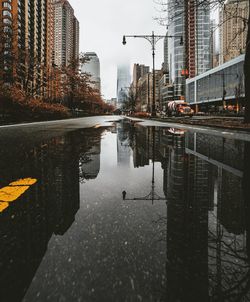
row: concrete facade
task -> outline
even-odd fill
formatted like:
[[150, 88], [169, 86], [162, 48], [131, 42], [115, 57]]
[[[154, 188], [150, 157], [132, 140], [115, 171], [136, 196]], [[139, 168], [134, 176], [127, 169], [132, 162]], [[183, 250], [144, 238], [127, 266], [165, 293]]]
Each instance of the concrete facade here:
[[220, 49], [220, 64], [228, 61], [236, 57], [245, 52], [246, 41], [247, 33], [247, 29], [245, 25], [248, 18], [249, 10], [249, 1], [243, 0], [230, 0], [225, 4], [223, 8], [220, 12], [220, 42], [221, 40]]
[[74, 11], [70, 4], [67, 0], [53, 0], [54, 14], [54, 64], [57, 66], [68, 66], [72, 61], [78, 57], [79, 49], [79, 23], [74, 15]]
[[51, 0], [17, 1], [12, 1], [0, 0], [0, 16], [1, 34], [0, 48], [2, 56], [1, 64], [2, 76], [5, 83], [12, 83], [14, 79], [26, 92], [34, 96], [47, 96], [46, 78], [51, 64], [52, 54], [52, 44], [51, 20], [52, 16], [51, 5]]

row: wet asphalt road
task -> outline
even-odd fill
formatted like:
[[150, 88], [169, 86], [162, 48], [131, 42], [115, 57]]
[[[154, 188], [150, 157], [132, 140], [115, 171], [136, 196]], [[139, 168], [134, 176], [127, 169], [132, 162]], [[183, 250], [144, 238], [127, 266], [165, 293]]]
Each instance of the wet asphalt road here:
[[29, 133], [39, 135], [46, 132], [46, 135], [51, 132], [51, 135], [56, 134], [64, 133], [66, 132], [84, 128], [103, 127], [108, 127], [114, 122], [125, 118], [134, 122], [139, 122], [143, 126], [148, 127], [152, 126], [161, 127], [166, 127], [178, 129], [185, 129], [189, 131], [209, 134], [234, 139], [239, 139], [245, 141], [250, 141], [250, 133], [242, 131], [225, 129], [221, 129], [210, 127], [201, 126], [193, 125], [187, 125], [175, 123], [170, 123], [155, 121], [148, 119], [133, 118], [120, 116], [110, 115], [112, 116], [97, 116], [63, 120], [43, 122], [30, 123], [18, 124], [12, 125], [0, 126], [0, 137], [4, 138], [20, 136], [25, 137]]

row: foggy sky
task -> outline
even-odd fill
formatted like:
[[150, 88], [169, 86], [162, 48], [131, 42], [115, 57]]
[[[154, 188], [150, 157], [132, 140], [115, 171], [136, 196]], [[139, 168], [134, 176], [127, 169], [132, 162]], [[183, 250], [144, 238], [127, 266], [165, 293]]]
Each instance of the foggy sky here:
[[[151, 0], [69, 0], [80, 23], [80, 51], [85, 52], [92, 51], [96, 52], [100, 60], [101, 71], [102, 91], [104, 98], [116, 97], [117, 64], [122, 63], [128, 63], [132, 66], [133, 62], [152, 66], [152, 55], [151, 46], [149, 42], [143, 39], [135, 39], [131, 38], [127, 40], [126, 46], [122, 46], [122, 37], [124, 34], [129, 35], [142, 35], [151, 34], [153, 30], [158, 34], [164, 35], [166, 32], [165, 28], [157, 23], [153, 18], [159, 15], [157, 11], [157, 5]], [[157, 43], [156, 58], [156, 68], [160, 68], [163, 60], [163, 39]]]

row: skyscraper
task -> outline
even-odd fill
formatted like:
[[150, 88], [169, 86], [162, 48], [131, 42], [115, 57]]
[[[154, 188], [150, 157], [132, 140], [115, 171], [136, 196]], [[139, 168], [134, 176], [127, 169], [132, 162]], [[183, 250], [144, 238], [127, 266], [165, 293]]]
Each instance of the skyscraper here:
[[[195, 75], [201, 74], [207, 71], [211, 68], [210, 49], [211, 34], [210, 27], [210, 6], [209, 1], [196, 0], [195, 21], [195, 39], [196, 45], [195, 43], [196, 63], [196, 71]], [[189, 11], [187, 14], [190, 15]]]
[[70, 4], [67, 0], [53, 0], [54, 12], [54, 64], [57, 66], [67, 66], [74, 59], [78, 57], [79, 49], [79, 23], [74, 15], [74, 11]]
[[163, 48], [164, 54], [164, 61], [162, 65], [162, 74], [160, 79], [159, 80], [159, 96], [160, 106], [163, 111], [165, 111], [167, 107], [167, 102], [173, 99], [173, 94], [172, 96], [173, 89], [173, 85], [169, 83], [169, 63], [168, 48], [169, 38], [167, 37], [168, 35], [168, 31], [164, 40], [164, 50]]
[[[169, 59], [170, 82], [174, 85], [174, 99], [181, 99], [184, 95], [185, 76], [193, 77], [206, 71], [210, 68], [210, 31], [209, 27], [210, 21], [210, 13], [209, 6], [207, 1], [193, 0], [182, 1], [169, 0], [168, 7], [168, 35], [173, 36], [178, 36], [169, 39], [168, 53]], [[181, 45], [180, 41], [180, 37], [183, 37], [184, 45]]]
[[[153, 96], [153, 77], [152, 73], [146, 73], [140, 77], [136, 85], [136, 87], [131, 87], [131, 89], [134, 89], [134, 96], [136, 104], [136, 109], [143, 112], [150, 111], [151, 109], [152, 102]], [[155, 71], [156, 75], [155, 77], [156, 89], [156, 100], [158, 100], [158, 88], [157, 90], [158, 84], [158, 79], [157, 75], [159, 71]]]
[[217, 67], [219, 64], [219, 47], [217, 46], [218, 42], [217, 35], [217, 28], [216, 21], [215, 19], [211, 19], [210, 22], [210, 56], [211, 68]]
[[74, 19], [74, 28], [73, 45], [73, 50], [74, 58], [77, 59], [79, 58], [79, 39], [80, 29], [79, 22], [75, 16]]
[[211, 39], [210, 26], [210, 9], [208, 1], [194, 0], [185, 1], [186, 31], [186, 69], [187, 67], [189, 77], [191, 78], [202, 73], [203, 73], [211, 68], [210, 63], [210, 43]]
[[46, 95], [47, 91], [46, 84], [46, 77], [51, 64], [52, 34], [51, 29], [51, 0], [27, 1], [29, 0], [17, 1], [8, 1], [0, 0], [0, 37], [0, 49], [1, 55], [0, 66], [2, 73], [1, 77], [4, 82], [12, 83], [13, 82], [17, 83], [28, 93], [34, 96]]
[[174, 94], [173, 98], [180, 98], [184, 93], [184, 79], [181, 74], [182, 70], [185, 66], [185, 49], [184, 45], [180, 45], [180, 36], [185, 37], [185, 11], [184, 0], [178, 1], [173, 0], [169, 0], [168, 5], [168, 35], [173, 36], [178, 36], [178, 38], [169, 38], [168, 47], [169, 65], [169, 69], [170, 81], [174, 86]]
[[87, 52], [83, 55], [86, 57], [87, 61], [83, 64], [81, 66], [81, 72], [84, 72], [90, 75], [90, 79], [93, 83], [91, 84], [93, 88], [100, 92], [101, 92], [101, 87], [100, 68], [100, 61], [96, 53], [94, 52]]
[[248, 18], [249, 8], [249, 1], [243, 0], [229, 0], [220, 11], [220, 46], [220, 62], [221, 64], [228, 61], [245, 52], [246, 40], [247, 35], [246, 24]]
[[139, 79], [148, 73], [149, 73], [150, 69], [149, 66], [146, 66], [142, 64], [134, 64], [133, 69], [133, 85], [135, 89], [137, 85]]
[[118, 107], [121, 107], [122, 105], [126, 100], [128, 96], [128, 91], [130, 83], [130, 76], [129, 65], [119, 65], [117, 69], [117, 97]]
[[[164, 73], [169, 72], [169, 64], [168, 59], [169, 61], [168, 54], [168, 38], [166, 37], [164, 39], [164, 49], [163, 47], [164, 56], [163, 69]], [[167, 32], [166, 36], [168, 35], [168, 34]]]

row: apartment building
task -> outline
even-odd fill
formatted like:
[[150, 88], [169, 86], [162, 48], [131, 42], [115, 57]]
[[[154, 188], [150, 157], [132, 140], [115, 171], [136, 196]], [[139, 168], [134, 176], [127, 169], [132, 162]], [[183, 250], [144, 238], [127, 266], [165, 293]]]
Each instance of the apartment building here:
[[148, 73], [149, 73], [150, 69], [149, 71], [149, 66], [145, 66], [144, 64], [134, 64], [133, 69], [133, 86], [136, 87], [139, 79]]
[[4, 82], [9, 83], [13, 82], [17, 83], [28, 93], [34, 96], [46, 95], [47, 91], [46, 84], [46, 78], [51, 60], [52, 56], [51, 52], [52, 46], [51, 18], [51, 0], [20, 0], [16, 1], [12, 0], [0, 0], [0, 26], [1, 36], [0, 45], [1, 58], [0, 62], [2, 71], [1, 77]]
[[74, 15], [74, 11], [70, 3], [66, 0], [53, 0], [54, 14], [54, 64], [57, 66], [66, 66], [70, 64], [72, 60], [78, 57], [79, 49], [79, 23]]
[[220, 11], [220, 57], [220, 64], [224, 63], [240, 55], [241, 54], [245, 53], [246, 42], [247, 32], [247, 23], [249, 11], [249, 1], [243, 0], [229, 0]]
[[185, 34], [186, 38], [185, 40], [186, 52], [186, 68], [188, 71], [189, 79], [205, 72], [211, 68], [211, 64], [210, 45], [212, 40], [210, 28], [211, 21], [210, 20], [210, 7], [208, 1], [193, 0], [185, 1], [185, 24], [186, 30]]

